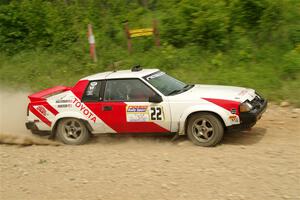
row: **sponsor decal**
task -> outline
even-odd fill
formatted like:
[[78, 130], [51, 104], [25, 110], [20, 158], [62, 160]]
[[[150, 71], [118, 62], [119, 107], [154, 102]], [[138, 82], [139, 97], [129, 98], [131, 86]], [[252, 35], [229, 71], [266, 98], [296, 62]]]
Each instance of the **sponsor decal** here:
[[148, 108], [148, 106], [128, 106], [127, 108], [127, 112], [146, 112]]
[[144, 122], [149, 121], [149, 119], [148, 106], [134, 105], [128, 105], [126, 109], [126, 114], [127, 122]]
[[47, 112], [46, 114], [46, 109], [42, 106], [37, 106], [36, 109], [38, 111], [44, 116], [46, 116]]
[[81, 103], [76, 97], [73, 102], [74, 106], [78, 108], [86, 117], [95, 123], [96, 123], [96, 116], [82, 103]]
[[91, 96], [93, 95], [95, 88], [96, 87], [98, 83], [96, 82], [91, 82], [89, 86], [88, 87], [86, 94], [86, 95]]
[[60, 99], [55, 101], [57, 102], [55, 103], [72, 103], [72, 100], [68, 100]]
[[156, 73], [152, 75], [147, 77], [147, 78], [145, 79], [150, 80], [157, 77], [161, 76], [165, 74], [164, 72], [158, 72], [160, 73]]
[[97, 84], [97, 82], [91, 82], [90, 85], [90, 87], [95, 87]]
[[237, 112], [236, 108], [232, 108], [231, 111], [232, 114], [236, 114]]
[[51, 127], [51, 121], [48, 120], [45, 115], [47, 114], [46, 111], [46, 110], [43, 106], [39, 105], [37, 106], [29, 105], [29, 109], [31, 113], [32, 113], [39, 119], [50, 127]]
[[126, 116], [127, 122], [140, 122], [159, 121], [164, 120], [163, 106], [154, 106], [128, 105], [126, 109]]
[[[46, 117], [51, 117], [51, 112], [55, 117], [58, 113], [58, 111], [47, 102], [31, 102], [29, 105], [29, 111], [37, 117], [37, 118], [50, 127], [51, 127], [51, 121]], [[36, 121], [36, 118], [35, 119]]]
[[230, 114], [229, 119], [233, 124], [239, 124], [240, 122], [239, 121], [239, 117], [236, 115], [231, 115]]
[[68, 108], [72, 107], [72, 104], [60, 104], [56, 106], [59, 108]]

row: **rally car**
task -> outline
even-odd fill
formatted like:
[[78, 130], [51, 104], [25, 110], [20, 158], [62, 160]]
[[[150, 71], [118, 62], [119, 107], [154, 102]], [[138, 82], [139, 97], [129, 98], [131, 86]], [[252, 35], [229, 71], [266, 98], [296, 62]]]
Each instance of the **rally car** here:
[[177, 136], [186, 135], [194, 144], [202, 146], [214, 146], [222, 140], [224, 131], [234, 129], [242, 130], [251, 128], [261, 117], [267, 106], [267, 100], [256, 93], [254, 89], [228, 86], [189, 84], [184, 83], [157, 69], [145, 69], [137, 66], [129, 70], [112, 71], [100, 73], [83, 78], [76, 83], [74, 87], [58, 86], [38, 92], [29, 96], [30, 102], [28, 106], [26, 127], [36, 134], [47, 133], [65, 143], [75, 145], [86, 143], [92, 134], [113, 133], [117, 134], [136, 133], [173, 133]]

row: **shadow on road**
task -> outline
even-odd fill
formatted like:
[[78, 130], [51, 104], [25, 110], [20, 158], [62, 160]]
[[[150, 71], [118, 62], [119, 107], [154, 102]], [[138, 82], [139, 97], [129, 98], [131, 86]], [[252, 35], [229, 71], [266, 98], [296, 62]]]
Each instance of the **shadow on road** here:
[[252, 128], [250, 131], [232, 132], [225, 133], [223, 140], [221, 143], [223, 144], [230, 145], [250, 145], [258, 143], [264, 136], [267, 130], [268, 129], [258, 127], [254, 127], [256, 128]]
[[[172, 144], [173, 135], [157, 134], [122, 134], [118, 135], [110, 134], [106, 134], [104, 135], [96, 135], [90, 140], [89, 144], [120, 144], [128, 142], [139, 142], [160, 143], [167, 143]], [[221, 141], [221, 144], [230, 145], [250, 145], [258, 143], [264, 136], [266, 132], [265, 128], [254, 127], [250, 131], [234, 132], [229, 132], [224, 134], [223, 141]], [[187, 136], [182, 136], [173, 142], [176, 144], [187, 140]]]
[[128, 142], [130, 141], [135, 142], [139, 142], [144, 141], [142, 142], [147, 142], [152, 143], [150, 142], [159, 143], [171, 143], [171, 138], [172, 140], [173, 135], [159, 134], [155, 133], [157, 134], [124, 134], [116, 135], [112, 134], [98, 135], [93, 136], [89, 143], [92, 144], [98, 143], [101, 144], [118, 144]]

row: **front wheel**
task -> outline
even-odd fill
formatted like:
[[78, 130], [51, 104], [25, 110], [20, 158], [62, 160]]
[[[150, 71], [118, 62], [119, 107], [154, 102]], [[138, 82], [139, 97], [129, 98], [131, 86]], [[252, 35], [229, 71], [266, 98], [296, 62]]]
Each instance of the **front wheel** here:
[[212, 114], [206, 113], [199, 113], [192, 115], [188, 122], [187, 133], [189, 139], [195, 144], [201, 146], [208, 147], [217, 145], [222, 139], [224, 132], [224, 128], [221, 122], [217, 117]]
[[66, 144], [75, 145], [80, 145], [86, 143], [90, 137], [90, 134], [83, 122], [81, 120], [74, 118], [66, 118], [61, 120], [60, 120], [58, 125], [57, 128], [56, 137], [62, 142]]

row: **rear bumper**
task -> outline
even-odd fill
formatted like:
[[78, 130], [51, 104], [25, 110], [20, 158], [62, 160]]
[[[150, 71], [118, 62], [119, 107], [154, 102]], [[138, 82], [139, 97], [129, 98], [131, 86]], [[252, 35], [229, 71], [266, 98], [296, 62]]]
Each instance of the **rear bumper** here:
[[248, 129], [254, 126], [259, 119], [261, 118], [262, 114], [266, 111], [267, 107], [268, 101], [264, 99], [263, 101], [262, 99], [260, 106], [248, 112], [242, 113], [240, 113], [240, 124], [236, 125], [234, 125], [227, 128], [230, 130], [243, 130]]
[[25, 123], [26, 128], [32, 132], [33, 134], [41, 136], [46, 136], [51, 134], [51, 131], [43, 131], [39, 130], [35, 123], [36, 122], [29, 121]]
[[26, 122], [25, 125], [27, 129], [32, 130], [38, 130], [38, 129], [34, 122], [28, 121], [30, 122]]

